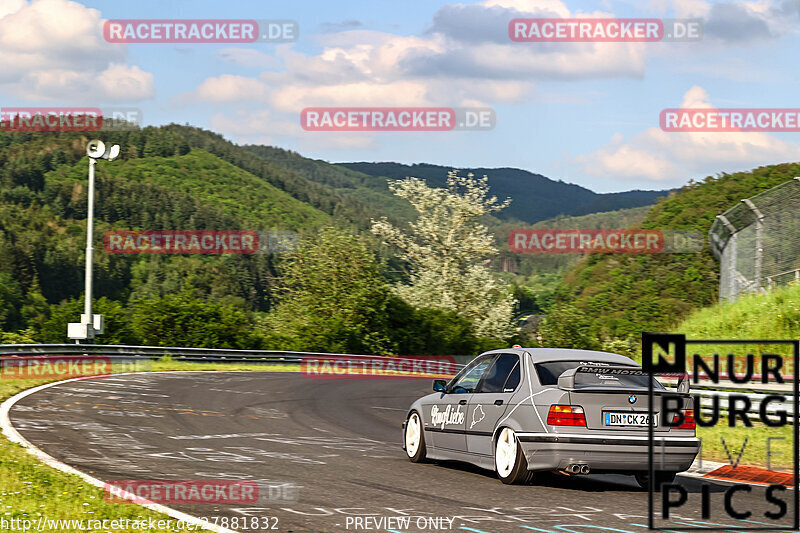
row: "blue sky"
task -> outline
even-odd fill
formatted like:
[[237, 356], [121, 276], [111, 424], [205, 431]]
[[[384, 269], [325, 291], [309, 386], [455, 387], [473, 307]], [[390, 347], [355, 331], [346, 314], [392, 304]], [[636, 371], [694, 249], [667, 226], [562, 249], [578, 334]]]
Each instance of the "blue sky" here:
[[[327, 161], [369, 161], [428, 162], [456, 167], [518, 167], [603, 192], [674, 187], [704, 176], [800, 159], [798, 133], [665, 133], [658, 128], [661, 109], [683, 107], [796, 108], [797, 103], [800, 0], [714, 2], [701, 0], [665, 0], [584, 2], [549, 0], [486, 0], [479, 2], [387, 1], [135, 1], [1, 0], [0, 5], [0, 102], [1, 106], [122, 105], [142, 108], [145, 124], [187, 123], [213, 130], [238, 143], [271, 144]], [[507, 21], [519, 17], [587, 17], [702, 18], [706, 32], [700, 41], [679, 43], [511, 43], [506, 34]], [[404, 132], [312, 132], [301, 129], [298, 115], [304, 107], [491, 106], [498, 116], [492, 131]], [[300, 38], [291, 44], [111, 44], [102, 39], [102, 23], [107, 19], [289, 19], [299, 22]]]

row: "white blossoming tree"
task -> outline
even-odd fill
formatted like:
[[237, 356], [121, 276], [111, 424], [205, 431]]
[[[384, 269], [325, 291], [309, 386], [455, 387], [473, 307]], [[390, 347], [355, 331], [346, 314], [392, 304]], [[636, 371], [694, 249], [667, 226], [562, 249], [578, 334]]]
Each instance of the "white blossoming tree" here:
[[515, 301], [505, 285], [486, 266], [489, 260], [498, 253], [485, 225], [480, 222], [481, 216], [501, 210], [510, 204], [510, 198], [501, 203], [495, 196], [488, 197], [489, 189], [487, 176], [477, 179], [471, 174], [460, 176], [457, 171], [451, 171], [448, 176], [446, 189], [429, 187], [423, 179], [411, 177], [391, 183], [390, 188], [394, 194], [410, 202], [418, 214], [417, 219], [409, 224], [408, 232], [395, 227], [384, 218], [372, 222], [372, 231], [386, 243], [398, 247], [401, 256], [409, 265], [410, 284], [398, 284], [394, 289], [399, 296], [414, 306], [450, 310], [471, 321], [477, 335], [504, 339], [513, 334], [512, 319]]

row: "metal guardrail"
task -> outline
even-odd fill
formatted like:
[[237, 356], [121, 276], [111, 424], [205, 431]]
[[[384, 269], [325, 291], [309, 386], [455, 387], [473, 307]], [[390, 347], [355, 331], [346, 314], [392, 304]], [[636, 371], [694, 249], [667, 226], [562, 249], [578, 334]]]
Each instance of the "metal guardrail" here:
[[[383, 356], [370, 355], [264, 350], [248, 350], [149, 346], [79, 344], [0, 344], [0, 356], [74, 355], [81, 355], [137, 357], [147, 359], [157, 359], [169, 354], [174, 361], [197, 362], [243, 362], [259, 364], [299, 364], [303, 359], [316, 357], [328, 359], [357, 360], [371, 360]], [[474, 356], [446, 356], [455, 359], [458, 370]], [[399, 356], [384, 356], [395, 361], [409, 361], [409, 357]]]
[[[746, 397], [750, 400], [752, 406], [748, 411], [748, 415], [751, 420], [758, 418], [758, 408], [763, 400], [769, 395], [767, 394], [747, 394], [739, 392], [733, 392], [718, 390], [695, 390], [693, 395], [699, 397], [700, 410], [704, 413], [708, 411], [713, 411], [713, 403], [716, 397], [720, 413], [728, 415], [729, 409], [729, 397], [733, 394]], [[781, 417], [777, 414], [781, 411], [785, 412], [788, 420], [791, 424], [791, 418], [794, 414], [793, 391], [785, 391], [781, 393], [773, 391], [771, 395], [780, 394], [784, 396], [784, 400], [780, 402], [775, 401], [768, 403], [765, 412], [769, 420], [779, 420]]]
[[[729, 397], [733, 395], [749, 399], [752, 406], [748, 413], [752, 420], [757, 414], [758, 409], [765, 398], [772, 395], [781, 395], [785, 399], [781, 402], [773, 401], [767, 404], [766, 413], [769, 420], [779, 420], [779, 411], [785, 411], [790, 420], [794, 413], [794, 376], [783, 376], [785, 383], [762, 383], [758, 381], [740, 384], [729, 381], [727, 374], [720, 373], [720, 383], [715, 383], [709, 380], [701, 380], [697, 383], [692, 383], [690, 393], [699, 399], [700, 410], [705, 413], [712, 411], [714, 402], [718, 401], [718, 408], [721, 413], [727, 415], [730, 406]], [[674, 383], [665, 382], [664, 385], [670, 388]], [[754, 379], [758, 380], [762, 376], [756, 375]]]

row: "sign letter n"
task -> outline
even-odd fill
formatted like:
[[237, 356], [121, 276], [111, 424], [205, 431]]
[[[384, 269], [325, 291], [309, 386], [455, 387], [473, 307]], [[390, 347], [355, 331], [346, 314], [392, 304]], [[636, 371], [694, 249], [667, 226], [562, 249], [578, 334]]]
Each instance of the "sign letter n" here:
[[686, 344], [685, 335], [680, 334], [642, 333], [642, 357], [643, 369], [651, 373], [686, 373]]

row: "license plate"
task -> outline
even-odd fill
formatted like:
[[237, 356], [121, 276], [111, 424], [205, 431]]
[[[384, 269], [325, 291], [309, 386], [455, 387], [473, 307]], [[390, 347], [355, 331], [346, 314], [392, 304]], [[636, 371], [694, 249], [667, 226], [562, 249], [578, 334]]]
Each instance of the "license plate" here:
[[[604, 412], [604, 424], [607, 426], [642, 426], [647, 427], [650, 423], [650, 415], [647, 413], [623, 412]], [[658, 424], [657, 415], [653, 415], [654, 420], [654, 425]]]

